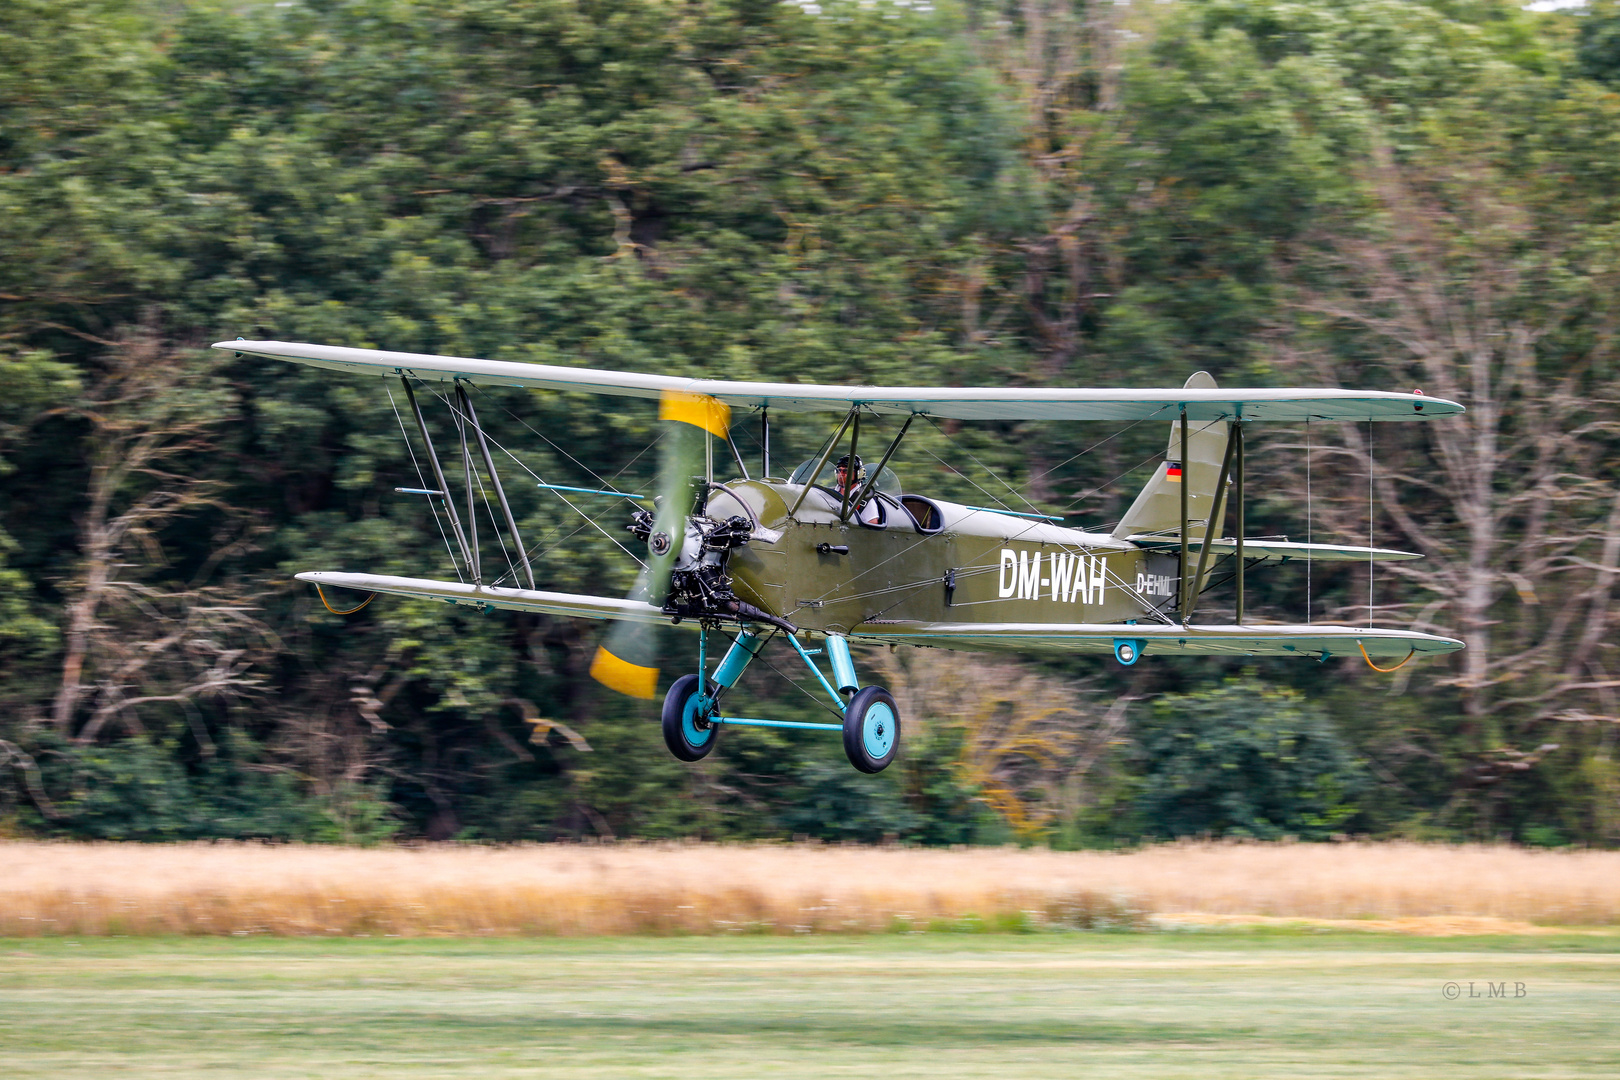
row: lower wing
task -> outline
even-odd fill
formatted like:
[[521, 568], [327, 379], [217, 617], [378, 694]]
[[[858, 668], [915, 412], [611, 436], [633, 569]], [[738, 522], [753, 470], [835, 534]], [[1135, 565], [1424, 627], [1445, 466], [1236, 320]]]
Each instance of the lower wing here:
[[1198, 654], [1312, 656], [1323, 659], [1336, 655], [1354, 655], [1363, 648], [1369, 656], [1401, 658], [1409, 655], [1446, 653], [1464, 649], [1463, 641], [1406, 630], [1325, 625], [1195, 625], [990, 623], [867, 623], [857, 626], [850, 637], [857, 640], [969, 650], [1110, 652], [1120, 640], [1142, 641], [1144, 650], [1153, 655]]
[[[1200, 625], [1191, 627], [1133, 624], [955, 623], [868, 622], [856, 627], [851, 637], [856, 640], [965, 650], [1111, 652], [1118, 640], [1138, 640], [1153, 654], [1295, 655], [1320, 657], [1355, 654], [1361, 648], [1370, 656], [1389, 657], [1453, 652], [1465, 647], [1459, 640], [1411, 631], [1326, 625]], [[590, 619], [669, 623], [671, 618], [655, 605], [624, 598], [580, 595], [381, 575], [332, 572], [306, 572], [296, 578], [322, 586], [432, 600], [484, 609], [497, 608]]]
[[381, 575], [333, 572], [305, 572], [296, 575], [297, 579], [323, 587], [331, 587], [431, 600], [484, 609], [497, 608], [590, 619], [669, 623], [671, 618], [655, 605], [625, 598], [591, 596]]

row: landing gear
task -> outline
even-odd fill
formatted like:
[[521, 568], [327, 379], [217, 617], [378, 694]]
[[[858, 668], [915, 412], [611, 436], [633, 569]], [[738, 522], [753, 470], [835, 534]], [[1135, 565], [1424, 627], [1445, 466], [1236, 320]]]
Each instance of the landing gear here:
[[865, 773], [876, 773], [887, 767], [894, 758], [899, 747], [900, 727], [898, 711], [892, 695], [880, 686], [869, 686], [856, 693], [847, 706], [842, 730], [846, 755], [856, 769]]
[[[876, 685], [857, 690], [858, 681], [847, 643], [842, 637], [829, 635], [824, 649], [807, 650], [792, 631], [784, 635], [841, 713], [841, 723], [778, 720], [725, 715], [718, 701], [737, 681], [747, 664], [761, 649], [767, 639], [752, 629], [742, 629], [711, 678], [705, 682], [698, 672], [676, 679], [665, 698], [662, 714], [662, 729], [666, 745], [676, 758], [689, 762], [701, 759], [713, 750], [721, 725], [842, 732], [847, 756], [856, 769], [868, 774], [882, 771], [895, 758], [900, 738], [898, 709], [890, 692]], [[829, 682], [812, 657], [824, 651], [832, 662], [834, 681]], [[707, 671], [707, 628], [699, 629], [699, 672]], [[846, 705], [844, 694], [852, 694]]]
[[699, 693], [700, 677], [696, 674], [688, 674], [676, 680], [666, 695], [662, 711], [662, 729], [666, 746], [676, 758], [688, 762], [700, 760], [712, 751], [718, 739], [718, 725], [710, 722], [708, 712], [699, 706], [706, 705], [705, 696]]

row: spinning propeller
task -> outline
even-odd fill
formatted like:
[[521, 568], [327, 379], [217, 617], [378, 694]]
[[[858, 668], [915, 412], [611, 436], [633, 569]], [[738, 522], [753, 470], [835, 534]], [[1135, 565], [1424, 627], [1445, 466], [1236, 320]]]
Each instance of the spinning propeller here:
[[[660, 418], [666, 429], [661, 461], [656, 508], [647, 541], [648, 557], [628, 598], [662, 606], [669, 597], [672, 573], [687, 540], [689, 515], [700, 511], [697, 501], [704, 488], [709, 435], [726, 439], [729, 427], [730, 407], [709, 396], [664, 390], [660, 403]], [[657, 625], [648, 623], [615, 621], [593, 659], [590, 674], [601, 683], [624, 694], [647, 699], [655, 698], [657, 679]]]

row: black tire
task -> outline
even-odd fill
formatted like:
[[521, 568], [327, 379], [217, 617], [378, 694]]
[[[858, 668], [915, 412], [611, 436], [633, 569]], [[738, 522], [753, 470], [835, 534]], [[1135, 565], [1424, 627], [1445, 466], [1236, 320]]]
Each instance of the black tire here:
[[719, 726], [708, 724], [704, 718], [694, 715], [699, 685], [699, 675], [692, 673], [677, 679], [667, 693], [662, 710], [662, 729], [666, 746], [677, 759], [689, 762], [700, 760], [711, 752], [718, 740]]
[[857, 692], [847, 706], [843, 727], [843, 741], [847, 757], [856, 769], [868, 774], [880, 772], [894, 760], [900, 745], [900, 718], [893, 696], [880, 686], [869, 686]]

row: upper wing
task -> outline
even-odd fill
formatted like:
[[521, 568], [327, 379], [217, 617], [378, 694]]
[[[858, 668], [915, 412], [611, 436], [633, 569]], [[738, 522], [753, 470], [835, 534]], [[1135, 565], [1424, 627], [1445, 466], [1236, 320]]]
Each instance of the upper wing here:
[[297, 579], [325, 586], [425, 599], [441, 600], [453, 604], [483, 608], [499, 608], [590, 619], [669, 623], [671, 618], [655, 605], [630, 599], [559, 593], [513, 588], [478, 586], [468, 583], [342, 572], [305, 572], [296, 575]]
[[215, 343], [216, 348], [339, 370], [376, 375], [408, 374], [426, 381], [465, 381], [473, 384], [583, 391], [610, 395], [655, 398], [666, 390], [711, 396], [733, 407], [762, 407], [790, 411], [842, 411], [858, 403], [876, 412], [964, 419], [1107, 420], [1133, 421], [1160, 415], [1171, 420], [1185, 403], [1188, 418], [1197, 422], [1227, 419], [1299, 421], [1312, 420], [1358, 421], [1419, 419], [1463, 412], [1461, 404], [1416, 394], [1335, 389], [1141, 389], [878, 387], [723, 381], [285, 342], [236, 340]]
[[1359, 646], [1370, 656], [1401, 658], [1410, 654], [1450, 653], [1465, 647], [1460, 640], [1404, 630], [1359, 628], [1333, 625], [1209, 625], [1193, 626], [1137, 624], [944, 623], [868, 623], [857, 626], [850, 636], [858, 640], [972, 650], [1107, 652], [1121, 639], [1143, 640], [1150, 655], [1201, 654], [1325, 656], [1357, 654]]

